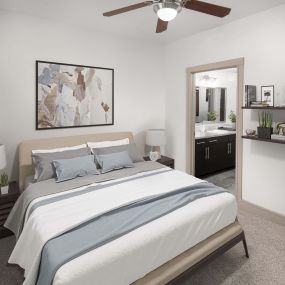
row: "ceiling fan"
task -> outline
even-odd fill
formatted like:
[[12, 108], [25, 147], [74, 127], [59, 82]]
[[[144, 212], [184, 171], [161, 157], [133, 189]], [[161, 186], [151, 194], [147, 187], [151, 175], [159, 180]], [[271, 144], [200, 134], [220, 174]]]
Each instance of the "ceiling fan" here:
[[196, 0], [153, 0], [151, 1], [146, 1], [121, 8], [111, 11], [102, 14], [107, 17], [109, 17], [141, 8], [153, 5], [154, 12], [157, 14], [158, 18], [156, 33], [160, 33], [167, 30], [168, 22], [174, 19], [177, 15], [184, 8], [211, 15], [214, 16], [221, 17], [221, 18], [226, 16], [230, 13], [231, 9], [229, 8], [204, 2]]

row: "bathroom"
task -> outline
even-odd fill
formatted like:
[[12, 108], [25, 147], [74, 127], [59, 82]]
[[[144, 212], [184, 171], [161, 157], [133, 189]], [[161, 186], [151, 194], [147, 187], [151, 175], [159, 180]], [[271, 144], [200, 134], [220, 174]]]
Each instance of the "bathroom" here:
[[228, 69], [216, 70], [195, 74], [196, 110], [195, 137], [195, 175], [217, 185], [225, 188], [230, 191], [235, 192], [236, 131], [237, 79], [237, 68], [230, 68]]

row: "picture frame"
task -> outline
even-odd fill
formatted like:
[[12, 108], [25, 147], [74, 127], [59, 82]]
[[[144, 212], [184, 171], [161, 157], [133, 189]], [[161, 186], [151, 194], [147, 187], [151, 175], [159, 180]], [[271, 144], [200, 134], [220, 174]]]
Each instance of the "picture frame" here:
[[82, 65], [55, 62], [36, 60], [36, 130], [42, 130], [83, 127], [114, 125], [114, 69]]
[[262, 102], [266, 102], [268, 105], [269, 106], [273, 107], [274, 105], [274, 85], [271, 85], [267, 86], [261, 86], [261, 100]]

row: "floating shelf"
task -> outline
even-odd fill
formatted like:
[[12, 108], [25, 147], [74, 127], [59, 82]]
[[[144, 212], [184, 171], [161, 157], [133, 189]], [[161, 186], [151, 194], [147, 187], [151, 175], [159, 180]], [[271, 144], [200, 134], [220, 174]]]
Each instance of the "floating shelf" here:
[[258, 141], [268, 142], [270, 143], [285, 144], [285, 139], [284, 141], [280, 140], [272, 139], [267, 139], [259, 138], [256, 136], [249, 136], [246, 135], [242, 136], [242, 138], [247, 139]]
[[267, 110], [285, 110], [285, 107], [275, 107], [271, 106], [265, 107], [257, 107], [253, 106], [247, 107], [243, 106], [245, 107], [242, 107], [242, 109], [252, 109]]

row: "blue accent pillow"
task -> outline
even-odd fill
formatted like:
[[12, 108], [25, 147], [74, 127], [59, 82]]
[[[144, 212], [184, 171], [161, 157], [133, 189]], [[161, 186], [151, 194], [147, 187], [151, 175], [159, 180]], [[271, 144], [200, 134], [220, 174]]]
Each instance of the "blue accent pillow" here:
[[53, 165], [55, 169], [56, 175], [56, 182], [61, 182], [79, 177], [83, 177], [83, 176], [100, 174], [101, 173], [97, 170], [96, 165], [94, 160], [94, 156], [90, 155], [79, 157], [69, 159], [53, 160]]
[[121, 152], [111, 153], [107, 154], [95, 155], [97, 161], [101, 168], [101, 173], [105, 174], [104, 173], [124, 168], [129, 168], [134, 167], [134, 165], [129, 155], [128, 151], [125, 151]]
[[96, 155], [102, 155], [106, 154], [115, 153], [126, 151], [128, 151], [130, 157], [133, 163], [134, 162], [142, 162], [144, 161], [143, 156], [140, 152], [135, 144], [128, 144], [126, 145], [122, 145], [109, 147], [99, 148], [92, 148], [92, 152]]

